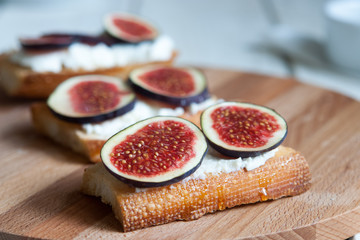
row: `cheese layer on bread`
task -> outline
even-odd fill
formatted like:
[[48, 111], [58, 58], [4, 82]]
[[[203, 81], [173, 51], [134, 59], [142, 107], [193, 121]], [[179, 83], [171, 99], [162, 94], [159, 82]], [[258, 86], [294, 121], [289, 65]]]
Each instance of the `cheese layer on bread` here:
[[[141, 100], [137, 100], [134, 109], [127, 113], [121, 116], [99, 123], [90, 123], [82, 125], [83, 130], [88, 134], [95, 135], [106, 140], [117, 132], [137, 122], [151, 117], [158, 116], [179, 116], [184, 115], [186, 111], [183, 107], [167, 108], [150, 105], [145, 102]], [[224, 100], [212, 98], [210, 98], [200, 103], [192, 103], [189, 107], [189, 113], [194, 115], [203, 110], [207, 107], [216, 103]]]
[[103, 68], [123, 67], [132, 64], [159, 61], [166, 61], [171, 59], [174, 49], [174, 42], [170, 37], [163, 35], [160, 36], [152, 42], [145, 42], [134, 45], [135, 44], [117, 44], [110, 46], [108, 46], [102, 43], [94, 46], [78, 43], [71, 44], [67, 50], [61, 51], [57, 51], [41, 54], [30, 54], [23, 51], [18, 51], [11, 56], [12, 61], [26, 67], [30, 67], [34, 72], [50, 72], [59, 73], [65, 68], [75, 70], [81, 70], [91, 71]]
[[[279, 148], [277, 148], [259, 155], [255, 157], [242, 158], [240, 157], [238, 158], [224, 159], [224, 156], [219, 153], [215, 150], [210, 147], [209, 151], [205, 156], [199, 168], [192, 174], [186, 178], [181, 181], [185, 182], [194, 179], [205, 179], [208, 174], [212, 174], [229, 173], [237, 171], [246, 169], [246, 171], [250, 171], [258, 168], [264, 165], [266, 161], [274, 157]], [[146, 191], [150, 188], [136, 188], [135, 192], [141, 192]]]

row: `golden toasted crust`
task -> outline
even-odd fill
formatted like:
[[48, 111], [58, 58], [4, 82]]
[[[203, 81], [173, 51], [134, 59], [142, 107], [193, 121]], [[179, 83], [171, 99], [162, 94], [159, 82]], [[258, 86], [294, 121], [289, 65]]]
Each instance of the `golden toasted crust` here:
[[69, 78], [80, 75], [92, 74], [96, 74], [114, 76], [126, 79], [131, 71], [136, 68], [151, 64], [159, 64], [168, 65], [172, 64], [178, 53], [174, 52], [171, 58], [167, 61], [161, 61], [138, 64], [133, 64], [123, 67], [117, 67], [102, 69], [91, 71], [80, 70], [76, 71], [69, 69], [64, 69], [61, 73], [43, 72], [33, 72], [30, 68], [22, 66], [11, 61], [10, 58], [11, 54], [6, 54], [0, 55], [0, 86], [5, 90], [8, 95], [13, 96], [29, 98], [46, 98], [60, 83]]
[[177, 220], [193, 220], [199, 218], [205, 214], [239, 205], [274, 199], [301, 194], [310, 188], [310, 177], [309, 167], [304, 157], [293, 149], [280, 146], [275, 156], [267, 161], [263, 166], [251, 171], [241, 170], [229, 173], [210, 174], [204, 179], [188, 179], [168, 186], [149, 189], [145, 191], [136, 192], [136, 189], [119, 181], [106, 170], [101, 162], [86, 169], [83, 177], [82, 190], [85, 194], [100, 197], [103, 202], [111, 205], [116, 217], [121, 223], [125, 232], [156, 225], [164, 224]]
[[42, 103], [33, 103], [31, 106], [31, 112], [32, 120], [33, 124], [37, 131], [38, 131], [44, 135], [49, 137], [56, 142], [68, 147], [77, 152], [85, 156], [92, 162], [100, 162], [100, 151], [106, 139], [102, 139], [96, 136], [90, 136], [84, 133], [80, 124], [67, 122], [60, 119], [53, 115], [50, 110], [45, 103]]

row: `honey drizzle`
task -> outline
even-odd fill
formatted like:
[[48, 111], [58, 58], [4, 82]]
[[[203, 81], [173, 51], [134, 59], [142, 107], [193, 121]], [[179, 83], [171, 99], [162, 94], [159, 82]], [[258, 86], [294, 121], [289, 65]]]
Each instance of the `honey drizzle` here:
[[260, 199], [260, 201], [267, 201], [269, 199], [268, 192], [268, 188], [267, 190], [269, 183], [273, 182], [272, 181], [272, 177], [268, 177], [270, 178], [260, 178], [258, 179], [259, 185], [259, 192], [258, 192]]

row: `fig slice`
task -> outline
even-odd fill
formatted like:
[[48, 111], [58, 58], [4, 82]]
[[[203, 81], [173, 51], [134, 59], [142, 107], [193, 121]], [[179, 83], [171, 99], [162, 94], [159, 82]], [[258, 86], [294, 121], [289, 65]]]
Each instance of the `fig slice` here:
[[203, 73], [194, 68], [184, 68], [165, 66], [144, 66], [146, 67], [139, 68], [132, 71], [129, 76], [129, 80], [135, 91], [145, 96], [178, 106], [187, 106], [193, 103], [199, 103], [210, 97], [207, 88], [207, 80]]
[[82, 34], [62, 33], [48, 33], [50, 34], [45, 34], [37, 38], [20, 38], [20, 42], [22, 47], [26, 50], [55, 50], [69, 47], [72, 44], [77, 42], [93, 46], [100, 43], [103, 43], [109, 46], [117, 43], [116, 41], [107, 37], [101, 35], [99, 36], [95, 36]]
[[103, 43], [108, 44], [102, 36], [89, 35], [73, 33], [50, 33], [42, 36], [43, 37], [62, 38], [63, 38], [67, 37], [72, 39], [72, 43], [78, 42], [92, 46], [101, 43]]
[[156, 187], [168, 185], [179, 181], [192, 174], [200, 165], [208, 149], [207, 141], [201, 130], [194, 124], [184, 119], [178, 117], [156, 116], [138, 122], [112, 136], [103, 146], [101, 150], [101, 158], [107, 170], [118, 179], [126, 183], [135, 187]]
[[135, 43], [152, 40], [158, 36], [158, 32], [156, 28], [148, 21], [138, 16], [126, 13], [110, 13], [105, 16], [104, 20], [104, 24], [106, 32], [111, 36], [126, 42]]
[[66, 35], [56, 35], [58, 36], [50, 35], [46, 35], [36, 38], [20, 38], [19, 40], [22, 47], [23, 48], [27, 50], [53, 50], [65, 48], [75, 41], [74, 36]]
[[47, 103], [54, 115], [63, 120], [76, 123], [89, 123], [102, 121], [119, 116], [133, 109], [135, 102], [135, 95], [125, 83], [119, 79], [114, 77], [99, 75], [84, 75], [71, 78], [60, 84], [48, 98]]
[[287, 134], [287, 124], [283, 117], [272, 109], [262, 106], [249, 103], [239, 102], [223, 102], [209, 107], [202, 113], [200, 121], [202, 129], [211, 146], [220, 153], [232, 157], [254, 157], [278, 147], [283, 141]]

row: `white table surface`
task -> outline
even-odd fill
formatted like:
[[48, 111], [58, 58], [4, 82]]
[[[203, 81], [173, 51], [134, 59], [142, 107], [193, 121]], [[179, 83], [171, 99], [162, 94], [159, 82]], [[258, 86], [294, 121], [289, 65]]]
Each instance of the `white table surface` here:
[[153, 20], [163, 32], [169, 35], [175, 40], [176, 46], [180, 53], [177, 63], [181, 65], [190, 65], [216, 67], [261, 73], [286, 77], [294, 77], [301, 81], [336, 91], [360, 101], [360, 75], [355, 75], [337, 70], [331, 66], [316, 65], [279, 52], [266, 45], [266, 37], [276, 25], [285, 25], [294, 30], [305, 34], [322, 42], [326, 35], [326, 28], [323, 13], [324, 0], [241, 0], [202, 0], [192, 1], [170, 0], [87, 0], [61, 0], [0, 0], [0, 53], [18, 46], [17, 38], [21, 36], [36, 36], [46, 32], [67, 32], [98, 33], [102, 31], [102, 16], [106, 13], [113, 11], [127, 11], [141, 14]]

